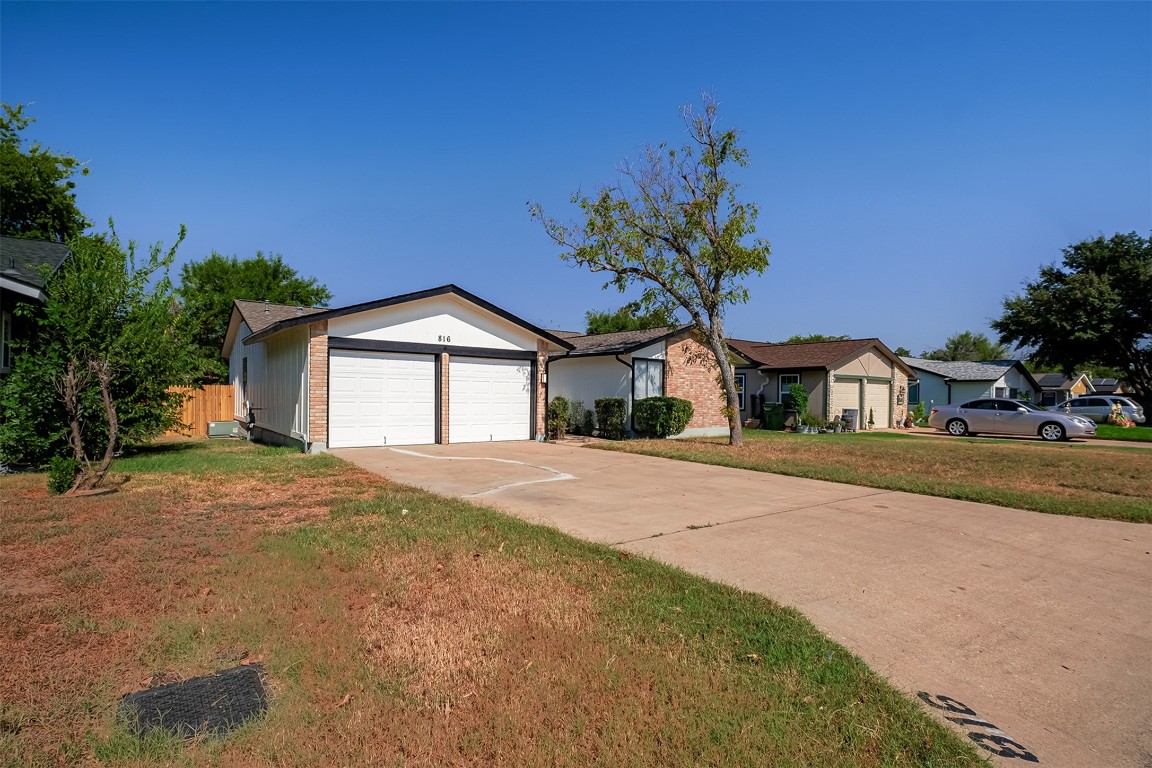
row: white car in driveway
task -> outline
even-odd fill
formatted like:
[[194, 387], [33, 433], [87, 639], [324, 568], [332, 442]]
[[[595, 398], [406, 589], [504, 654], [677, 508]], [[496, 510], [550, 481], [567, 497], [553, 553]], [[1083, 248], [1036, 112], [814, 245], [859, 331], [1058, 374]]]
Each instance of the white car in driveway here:
[[1142, 407], [1128, 398], [1110, 395], [1094, 395], [1075, 398], [1057, 406], [1052, 409], [1058, 412], [1086, 417], [1097, 423], [1106, 423], [1118, 404], [1122, 415], [1137, 424], [1144, 424], [1146, 419]]
[[1064, 440], [1073, 437], [1094, 437], [1096, 433], [1096, 424], [1088, 418], [1050, 411], [1022, 401], [1002, 398], [982, 398], [957, 405], [936, 406], [932, 408], [928, 423], [932, 427], [956, 436], [972, 435], [983, 433], [1022, 435], [1036, 435], [1049, 442]]

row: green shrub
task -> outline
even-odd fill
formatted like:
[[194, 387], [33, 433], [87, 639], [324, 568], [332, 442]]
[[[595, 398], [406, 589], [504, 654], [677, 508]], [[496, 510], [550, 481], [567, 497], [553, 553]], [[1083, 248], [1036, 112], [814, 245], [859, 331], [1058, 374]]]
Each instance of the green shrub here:
[[797, 411], [798, 420], [802, 423], [808, 423], [808, 407], [809, 395], [801, 383], [796, 383], [789, 386], [789, 393], [792, 399], [793, 403], [792, 407]]
[[48, 487], [50, 492], [54, 494], [62, 494], [70, 489], [81, 468], [79, 462], [73, 457], [57, 456], [52, 457], [49, 462], [48, 475]]
[[924, 425], [926, 418], [926, 414], [925, 407], [923, 402], [918, 402], [914, 410], [913, 415], [914, 423], [918, 425]]
[[650, 397], [634, 402], [634, 426], [637, 432], [651, 437], [664, 438], [683, 432], [692, 417], [694, 411], [691, 401], [672, 397]]
[[623, 398], [602, 398], [595, 401], [596, 421], [599, 426], [600, 436], [610, 439], [618, 440], [624, 438], [626, 434], [626, 404]]
[[585, 407], [582, 401], [571, 401], [568, 424], [568, 431], [573, 434], [589, 436], [593, 434], [595, 427], [595, 418], [593, 412]]
[[547, 408], [546, 427], [548, 438], [557, 440], [563, 438], [568, 425], [570, 409], [569, 401], [560, 395], [550, 401]]

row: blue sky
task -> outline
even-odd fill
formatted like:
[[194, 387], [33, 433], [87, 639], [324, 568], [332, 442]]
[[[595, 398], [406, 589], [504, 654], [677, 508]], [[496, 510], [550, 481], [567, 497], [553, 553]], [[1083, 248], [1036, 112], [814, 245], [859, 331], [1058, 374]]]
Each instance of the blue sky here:
[[920, 353], [962, 330], [987, 332], [1003, 301], [1070, 243], [1101, 234], [1152, 230], [1152, 2], [814, 3], [21, 3], [0, 4], [0, 95], [6, 103], [33, 102], [28, 137], [87, 161], [92, 174], [79, 180], [80, 209], [100, 224], [113, 215], [122, 238], [170, 243], [182, 222], [190, 227], [180, 261], [224, 254], [280, 253], [295, 269], [330, 286], [336, 307], [453, 282], [542, 327], [581, 329], [585, 310], [615, 308], [632, 297], [601, 289], [602, 278], [566, 265], [525, 206], [531, 198], [553, 215], [570, 216], [569, 196], [615, 180], [617, 163], [655, 141], [684, 142], [676, 107], [711, 89], [720, 100], [723, 124], [741, 129], [753, 165], [736, 173], [744, 198], [760, 205], [759, 233], [774, 247], [769, 270], [746, 281], [753, 300], [728, 312], [730, 335], [762, 341], [815, 332], [878, 338]]

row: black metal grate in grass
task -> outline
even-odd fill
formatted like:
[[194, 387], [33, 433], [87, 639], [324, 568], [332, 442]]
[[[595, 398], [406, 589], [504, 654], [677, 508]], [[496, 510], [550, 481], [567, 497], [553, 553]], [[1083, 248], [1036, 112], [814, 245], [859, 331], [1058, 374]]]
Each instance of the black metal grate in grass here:
[[188, 738], [203, 734], [223, 735], [266, 712], [267, 701], [262, 678], [264, 670], [262, 664], [252, 664], [228, 669], [209, 675], [160, 686], [124, 696], [120, 704], [120, 712], [142, 734], [154, 729], [168, 730]]

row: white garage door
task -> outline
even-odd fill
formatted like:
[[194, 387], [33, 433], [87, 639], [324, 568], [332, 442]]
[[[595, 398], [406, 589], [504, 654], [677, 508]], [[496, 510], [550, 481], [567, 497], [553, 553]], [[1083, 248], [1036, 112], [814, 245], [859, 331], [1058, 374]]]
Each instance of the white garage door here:
[[865, 386], [865, 412], [862, 416], [863, 421], [867, 424], [869, 409], [874, 419], [874, 427], [878, 429], [885, 429], [891, 427], [890, 416], [890, 386], [888, 382], [880, 382], [866, 381]]
[[431, 444], [435, 442], [435, 357], [426, 355], [340, 350], [331, 350], [330, 355], [329, 382], [329, 446], [334, 447], [363, 447], [370, 446]]
[[455, 443], [491, 441], [528, 440], [531, 436], [531, 407], [532, 401], [531, 366], [530, 361], [451, 357], [449, 367], [449, 399], [448, 442]]
[[[833, 384], [833, 397], [832, 412], [841, 415], [845, 409], [854, 409], [858, 412], [860, 408], [860, 379], [842, 379], [838, 378]], [[858, 417], [856, 426], [860, 426]]]

